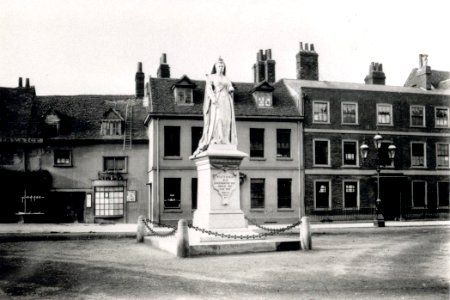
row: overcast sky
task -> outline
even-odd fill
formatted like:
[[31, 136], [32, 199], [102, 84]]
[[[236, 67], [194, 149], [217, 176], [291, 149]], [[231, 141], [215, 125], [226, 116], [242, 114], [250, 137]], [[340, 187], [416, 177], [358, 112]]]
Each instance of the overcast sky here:
[[363, 83], [371, 61], [383, 63], [387, 85], [403, 85], [411, 69], [418, 66], [418, 54], [423, 53], [429, 54], [429, 65], [435, 70], [450, 70], [449, 0], [405, 1], [382, 0], [372, 1], [323, 1], [314, 0], [268, 1], [264, 0], [250, 1], [212, 1], [167, 1], [115, 1], [109, 0], [65, 1], [55, 0], [17, 1], [0, 0], [0, 86], [12, 87], [17, 86], [18, 77], [29, 77], [40, 95], [103, 94], [134, 94], [134, 77], [138, 61], [143, 61], [145, 76], [155, 76], [161, 53], [167, 53], [172, 77], [181, 77], [184, 73], [192, 79], [203, 79], [219, 56], [223, 57], [227, 66], [227, 75], [233, 81], [253, 81], [252, 69], [258, 49], [272, 49], [272, 55], [276, 62], [276, 78], [296, 78], [295, 56], [299, 49], [299, 41], [314, 43], [319, 56], [319, 80], [357, 82]]

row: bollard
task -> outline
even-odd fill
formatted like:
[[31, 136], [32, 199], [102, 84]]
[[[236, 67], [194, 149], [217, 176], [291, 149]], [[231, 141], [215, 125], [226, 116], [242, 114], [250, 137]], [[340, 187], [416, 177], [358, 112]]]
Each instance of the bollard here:
[[141, 216], [138, 217], [137, 226], [137, 242], [140, 243], [144, 242], [144, 238], [146, 234], [146, 230], [144, 222], [145, 217], [141, 215]]
[[178, 222], [178, 227], [176, 235], [177, 243], [177, 257], [189, 257], [190, 253], [189, 248], [189, 239], [188, 224], [186, 220], [181, 218]]
[[309, 217], [304, 216], [306, 217], [302, 217], [301, 221], [300, 232], [300, 237], [301, 249], [305, 251], [311, 250], [312, 248], [312, 243], [310, 225]]

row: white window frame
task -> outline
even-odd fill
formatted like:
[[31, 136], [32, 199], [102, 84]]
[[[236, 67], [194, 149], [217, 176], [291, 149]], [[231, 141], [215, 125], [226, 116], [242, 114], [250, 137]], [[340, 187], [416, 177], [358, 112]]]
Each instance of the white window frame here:
[[[384, 126], [392, 126], [394, 125], [393, 112], [393, 106], [392, 104], [384, 103], [377, 103], [376, 106], [376, 121], [377, 125]], [[379, 123], [379, 109], [381, 106], [385, 106], [390, 107], [390, 123]]]
[[[192, 88], [182, 87], [175, 87], [174, 90], [174, 95], [176, 104], [180, 106], [193, 106], [194, 104], [193, 94], [193, 90]], [[189, 103], [184, 102], [180, 102], [180, 99], [178, 94], [179, 92], [183, 92], [184, 96], [184, 99], [186, 99], [186, 94], [189, 94], [190, 96], [191, 102]]]
[[[341, 124], [344, 125], [359, 125], [358, 102], [343, 101], [345, 102], [341, 102]], [[356, 106], [355, 113], [355, 123], [348, 123], [344, 122], [344, 113], [343, 109], [345, 104], [352, 104]]]
[[[94, 208], [94, 216], [102, 218], [115, 217], [119, 217], [124, 216], [126, 212], [125, 197], [125, 186], [96, 186], [94, 190], [95, 199]], [[115, 205], [122, 206], [121, 213], [117, 214], [111, 214], [107, 213], [103, 214], [99, 214], [99, 211], [105, 211], [114, 210]], [[121, 202], [109, 201], [111, 194], [113, 199], [121, 199]], [[101, 196], [101, 194], [109, 193], [107, 198], [105, 195]], [[119, 198], [119, 197], [121, 192], [123, 197]]]
[[[332, 189], [331, 180], [331, 179], [317, 179], [313, 180], [314, 201], [314, 210], [319, 211], [324, 211], [331, 210]], [[316, 182], [328, 182], [329, 190], [328, 208], [317, 208], [317, 204], [316, 199], [317, 198], [316, 191]]]
[[[450, 110], [448, 107], [440, 106], [439, 106], [434, 108], [434, 119], [435, 117], [434, 123], [436, 128], [448, 128], [450, 125], [450, 117], [449, 112], [450, 114]], [[437, 116], [436, 116], [438, 108], [439, 109], [446, 109], [447, 111], [447, 125], [437, 125]]]
[[[410, 144], [410, 167], [413, 168], [426, 168], [427, 166], [427, 158], [426, 151], [427, 147], [426, 146], [426, 142], [416, 141], [411, 141]], [[422, 144], [423, 148], [424, 158], [423, 156], [424, 161], [424, 165], [423, 166], [419, 166], [413, 165], [413, 144]]]
[[[256, 211], [260, 210], [264, 211], [264, 210], [266, 206], [266, 178], [254, 178], [250, 178], [250, 186], [249, 190], [250, 194], [249, 200], [250, 198], [250, 210], [252, 211]], [[263, 196], [263, 203], [262, 207], [252, 207], [252, 190], [251, 186], [252, 182], [252, 179], [264, 180], [263, 181], [263, 187], [264, 191]]]
[[[313, 139], [313, 166], [316, 167], [330, 167], [331, 165], [331, 155], [330, 140], [328, 139], [316, 138], [318, 139]], [[328, 154], [327, 160], [327, 164], [316, 164], [316, 154], [315, 156], [316, 149], [315, 142], [318, 141], [325, 141], [327, 142]]]
[[[319, 124], [330, 124], [330, 105], [329, 101], [321, 100], [314, 100], [312, 104], [312, 123]], [[327, 106], [327, 120], [325, 121], [316, 121], [314, 118], [314, 108], [315, 104], [320, 104], [318, 103], [322, 104], [326, 104]]]
[[450, 181], [448, 181], [442, 180], [444, 181], [438, 181], [437, 184], [437, 207], [440, 208], [447, 208], [450, 206], [446, 206], [440, 205], [439, 194], [439, 184], [445, 182], [449, 184], [450, 186]]
[[[410, 127], [425, 127], [426, 121], [426, 110], [425, 106], [421, 105], [410, 105]], [[412, 112], [413, 108], [422, 108], [423, 112], [422, 125], [413, 125], [412, 119], [413, 120], [412, 116]]]
[[[436, 161], [436, 168], [443, 169], [450, 168], [450, 144], [448, 143], [438, 143], [440, 142], [436, 143], [435, 155]], [[446, 166], [442, 166], [438, 165], [438, 145], [447, 145], [447, 146], [449, 150], [448, 161], [449, 162]]]
[[[427, 181], [423, 180], [412, 180], [411, 183], [411, 205], [413, 209], [421, 209], [426, 208], [428, 203], [427, 200]], [[425, 191], [424, 192], [425, 197], [424, 202], [424, 206], [415, 206], [414, 201], [414, 183], [416, 182], [423, 182], [425, 183], [424, 186]]]
[[[359, 167], [359, 142], [358, 140], [344, 139], [343, 139], [341, 143], [342, 155], [342, 166], [345, 167]], [[356, 144], [356, 164], [352, 165], [346, 165], [344, 162], [345, 155], [344, 148], [344, 142], [355, 142]]]
[[[354, 180], [350, 179], [347, 179], [342, 181], [342, 195], [343, 209], [346, 210], [359, 210], [360, 208], [360, 183], [359, 179]], [[345, 205], [345, 183], [349, 183], [349, 182], [353, 183], [355, 182], [357, 183], [357, 187], [356, 191], [357, 195], [357, 207], [355, 208], [346, 208]]]

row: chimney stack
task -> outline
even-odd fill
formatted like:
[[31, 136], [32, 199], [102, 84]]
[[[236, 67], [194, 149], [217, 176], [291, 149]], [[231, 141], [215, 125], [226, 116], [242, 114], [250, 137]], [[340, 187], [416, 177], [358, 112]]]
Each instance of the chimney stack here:
[[29, 78], [26, 78], [26, 83], [25, 87], [28, 88], [30, 88], [30, 82]]
[[141, 99], [144, 97], [145, 74], [143, 72], [142, 62], [138, 62], [138, 69], [135, 76], [135, 81], [136, 93], [135, 91], [136, 98]]
[[315, 51], [314, 44], [311, 44], [300, 42], [300, 51], [296, 54], [297, 72], [297, 79], [302, 80], [319, 80], [319, 72], [318, 55]]
[[431, 68], [428, 64], [428, 55], [426, 54], [420, 54], [419, 57], [419, 68], [417, 71], [417, 77], [419, 81], [419, 87], [423, 88], [427, 90], [431, 90], [431, 74], [432, 76]]
[[24, 87], [23, 86], [23, 81], [22, 77], [19, 77], [18, 86], [20, 88]]
[[385, 81], [386, 77], [384, 71], [383, 73], [383, 68], [381, 63], [376, 63], [372, 62], [370, 65], [369, 69], [369, 73], [365, 78], [365, 83], [368, 84], [385, 85]]
[[161, 54], [160, 63], [158, 70], [157, 71], [157, 77], [160, 78], [170, 78], [170, 67], [167, 62], [167, 57], [166, 53]]
[[254, 83], [257, 84], [263, 81], [267, 81], [267, 82], [272, 84], [276, 81], [275, 66], [276, 62], [272, 58], [272, 54], [271, 49], [268, 49], [263, 52], [263, 50], [259, 50], [257, 54], [257, 62], [253, 66], [254, 79]]

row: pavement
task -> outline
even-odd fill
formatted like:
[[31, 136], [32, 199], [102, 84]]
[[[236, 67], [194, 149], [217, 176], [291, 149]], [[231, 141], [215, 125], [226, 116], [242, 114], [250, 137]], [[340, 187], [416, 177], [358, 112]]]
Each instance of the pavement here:
[[[39, 223], [28, 223], [23, 224], [13, 223], [0, 223], [0, 237], [11, 236], [37, 236], [41, 235], [52, 236], [64, 236], [107, 237], [135, 237], [137, 230], [137, 224], [96, 224], [74, 223], [43, 224]], [[326, 229], [355, 228], [373, 228], [373, 222], [331, 222], [329, 223], [311, 223], [311, 232]], [[444, 226], [450, 226], [450, 220], [432, 220], [428, 221], [386, 221], [386, 227]], [[270, 225], [264, 225], [264, 227], [277, 229], [291, 224], [272, 224]], [[289, 232], [298, 232], [299, 228], [298, 226]], [[249, 229], [256, 228], [253, 226], [249, 226]]]

